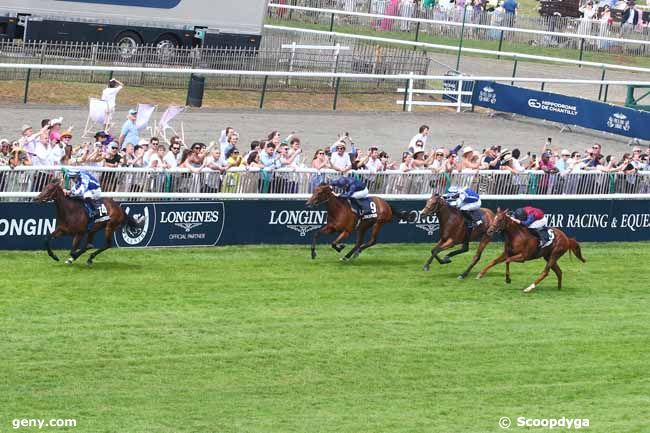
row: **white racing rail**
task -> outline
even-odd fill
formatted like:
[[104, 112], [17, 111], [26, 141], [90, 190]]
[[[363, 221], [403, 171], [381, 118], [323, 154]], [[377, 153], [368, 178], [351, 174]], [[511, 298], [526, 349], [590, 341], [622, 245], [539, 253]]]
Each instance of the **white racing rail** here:
[[[497, 196], [565, 196], [633, 194], [650, 194], [650, 171], [627, 175], [623, 173], [589, 172], [558, 174], [549, 174], [539, 171], [531, 171], [519, 174], [502, 171], [479, 171], [471, 173], [436, 173], [430, 170], [370, 172], [364, 169], [349, 173], [363, 180], [368, 187], [370, 194], [406, 197], [445, 193], [450, 186], [471, 187], [482, 195]], [[186, 169], [160, 170], [123, 168], [84, 167], [100, 180], [104, 195], [125, 198], [147, 196], [167, 199], [181, 197], [185, 198], [222, 197], [238, 198], [261, 195], [268, 198], [285, 197], [306, 197], [320, 184], [339, 178], [341, 174], [332, 170], [296, 169], [263, 170], [232, 169], [223, 173], [207, 169], [192, 173]], [[69, 187], [69, 179], [63, 177], [60, 167], [19, 167], [15, 169], [0, 166], [0, 199], [7, 200], [36, 197], [52, 180], [59, 180]]]

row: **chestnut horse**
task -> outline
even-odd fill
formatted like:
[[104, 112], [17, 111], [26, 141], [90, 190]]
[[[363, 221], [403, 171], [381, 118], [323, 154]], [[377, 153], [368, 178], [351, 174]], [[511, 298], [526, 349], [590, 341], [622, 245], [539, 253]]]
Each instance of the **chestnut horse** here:
[[[434, 214], [438, 217], [439, 225], [440, 239], [436, 246], [431, 250], [431, 255], [423, 267], [423, 271], [429, 271], [432, 262], [434, 258], [441, 264], [446, 264], [451, 263], [450, 258], [456, 255], [464, 253], [469, 250], [469, 242], [480, 239], [478, 248], [470, 264], [466, 270], [458, 276], [458, 279], [464, 279], [480, 259], [483, 251], [490, 242], [493, 236], [487, 234], [487, 229], [494, 219], [494, 214], [490, 209], [484, 208], [480, 209], [484, 219], [484, 223], [477, 227], [474, 227], [468, 238], [463, 216], [459, 210], [448, 205], [442, 197], [434, 193], [431, 198], [427, 200], [425, 207], [419, 212], [424, 216]], [[458, 244], [462, 244], [460, 249], [451, 252], [440, 259], [437, 254]]]
[[[36, 199], [39, 202], [53, 201], [56, 207], [57, 221], [56, 229], [46, 238], [46, 248], [49, 256], [56, 261], [60, 260], [53, 252], [51, 248], [51, 240], [66, 235], [72, 236], [72, 246], [69, 259], [64, 263], [70, 264], [89, 249], [94, 234], [105, 228], [105, 243], [104, 247], [93, 252], [87, 260], [87, 265], [92, 265], [94, 257], [111, 247], [113, 234], [117, 229], [126, 224], [132, 229], [137, 229], [139, 225], [131, 216], [127, 215], [117, 203], [111, 199], [102, 199], [101, 203], [105, 206], [110, 219], [104, 222], [96, 223], [88, 230], [88, 216], [81, 200], [66, 197], [58, 179], [46, 185], [46, 186]], [[86, 239], [82, 249], [80, 244], [85, 235]]]
[[567, 251], [572, 252], [581, 262], [586, 262], [581, 253], [580, 245], [574, 238], [570, 238], [559, 229], [553, 227], [554, 239], [550, 245], [542, 249], [538, 248], [539, 242], [538, 238], [525, 227], [512, 220], [508, 214], [507, 210], [503, 211], [499, 208], [493, 222], [489, 228], [487, 233], [503, 232], [505, 236], [504, 251], [500, 256], [493, 260], [477, 275], [477, 279], [482, 278], [494, 265], [506, 261], [506, 284], [511, 282], [509, 266], [509, 262], [523, 262], [543, 257], [547, 263], [539, 277], [529, 286], [522, 291], [530, 293], [548, 274], [551, 269], [556, 273], [559, 291], [562, 286], [562, 272], [557, 262]]
[[[364, 219], [358, 224], [357, 214], [353, 212], [347, 200], [336, 196], [329, 184], [320, 184], [315, 189], [305, 205], [312, 207], [325, 202], [327, 209], [327, 224], [315, 233], [312, 240], [311, 251], [312, 260], [316, 258], [316, 242], [320, 236], [332, 233], [340, 233], [331, 243], [331, 247], [339, 253], [346, 247], [342, 242], [352, 233], [356, 230], [357, 234], [356, 244], [340, 261], [347, 261], [358, 256], [362, 251], [376, 244], [378, 234], [382, 226], [390, 221], [396, 216], [407, 218], [407, 212], [400, 212], [398, 216], [390, 205], [383, 199], [376, 197], [371, 197], [377, 217], [370, 219]], [[364, 244], [365, 235], [369, 228], [372, 229], [369, 241]]]

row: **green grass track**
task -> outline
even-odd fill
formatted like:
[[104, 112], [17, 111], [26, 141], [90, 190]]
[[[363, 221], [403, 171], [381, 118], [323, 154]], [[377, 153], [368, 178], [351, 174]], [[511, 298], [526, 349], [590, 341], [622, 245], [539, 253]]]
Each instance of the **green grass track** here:
[[[37, 428], [12, 429], [13, 418], [77, 419], [76, 428], [52, 428], [39, 431], [154, 433], [189, 432], [298, 432], [367, 433], [397, 432], [484, 433], [505, 431], [498, 427], [500, 417], [555, 418], [589, 418], [588, 433], [648, 432], [650, 320], [649, 243], [582, 244], [587, 263], [565, 256], [560, 262], [566, 280], [563, 290], [558, 292], [553, 274], [530, 296], [520, 292], [541, 272], [543, 261], [512, 265], [513, 283], [505, 285], [502, 265], [481, 280], [456, 280], [471, 256], [459, 256], [448, 266], [433, 265], [429, 274], [420, 270], [430, 250], [430, 245], [378, 245], [350, 264], [343, 264], [329, 247], [319, 246], [319, 259], [312, 261], [306, 246], [266, 246], [187, 249], [113, 250], [100, 255], [91, 269], [82, 260], [71, 266], [53, 262], [44, 252], [0, 252], [3, 274], [0, 284], [0, 348], [3, 379], [0, 383], [0, 432], [36, 432]], [[478, 268], [500, 252], [497, 243], [488, 249]], [[510, 432], [550, 430], [512, 426]]]

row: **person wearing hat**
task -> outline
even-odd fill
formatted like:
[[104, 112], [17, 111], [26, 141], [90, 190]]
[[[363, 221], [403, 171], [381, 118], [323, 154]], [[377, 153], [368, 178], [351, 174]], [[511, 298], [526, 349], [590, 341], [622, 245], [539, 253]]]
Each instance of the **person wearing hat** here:
[[510, 218], [516, 223], [528, 228], [539, 240], [539, 247], [542, 248], [546, 246], [551, 240], [548, 233], [548, 220], [543, 211], [540, 209], [530, 206], [525, 206], [525, 207], [517, 209]]
[[560, 159], [556, 161], [555, 166], [561, 174], [570, 171], [571, 169], [569, 162], [571, 154], [567, 149], [563, 149], [560, 153]]
[[123, 148], [127, 143], [138, 144], [140, 139], [139, 135], [139, 131], [136, 124], [137, 116], [137, 109], [130, 109], [128, 112], [127, 119], [124, 123], [122, 127], [120, 135], [118, 140], [118, 144]]
[[465, 222], [466, 228], [465, 238], [468, 239], [474, 227], [478, 227], [483, 223], [481, 209], [481, 200], [479, 194], [470, 188], [460, 188], [457, 186], [451, 186], [446, 194], [443, 195], [443, 198], [449, 206], [460, 210]]
[[68, 176], [73, 183], [70, 190], [64, 189], [64, 194], [69, 197], [81, 200], [88, 215], [88, 229], [90, 229], [94, 223], [95, 217], [97, 213], [97, 208], [96, 201], [100, 200], [102, 192], [100, 183], [94, 175], [85, 170], [74, 168], [62, 169], [63, 174]]
[[352, 166], [351, 160], [349, 155], [346, 151], [346, 144], [342, 141], [340, 141], [335, 144], [335, 151], [333, 151], [330, 158], [330, 162], [333, 169], [343, 174], [350, 170]]
[[364, 181], [354, 176], [342, 176], [330, 182], [330, 186], [344, 190], [339, 196], [340, 197], [350, 200], [351, 208], [356, 211], [360, 219], [363, 217], [364, 213], [363, 207], [360, 201], [368, 197], [369, 191]]
[[460, 171], [463, 172], [474, 171], [480, 169], [480, 163], [475, 160], [475, 154], [471, 146], [466, 146], [461, 150], [462, 158], [460, 165]]

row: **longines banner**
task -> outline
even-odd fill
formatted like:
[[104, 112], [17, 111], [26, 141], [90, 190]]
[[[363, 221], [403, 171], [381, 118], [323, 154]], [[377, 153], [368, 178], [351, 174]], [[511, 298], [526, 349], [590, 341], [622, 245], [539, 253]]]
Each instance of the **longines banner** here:
[[[305, 208], [303, 200], [228, 200], [224, 201], [206, 201], [123, 203], [123, 208], [132, 216], [144, 216], [144, 224], [137, 230], [122, 229], [115, 233], [113, 241], [118, 247], [181, 247], [249, 244], [310, 244], [313, 234], [326, 223], [325, 207]], [[633, 241], [650, 240], [650, 199], [628, 199], [578, 200], [544, 199], [533, 204], [543, 208], [549, 218], [550, 226], [559, 228], [581, 241]], [[53, 205], [30, 203], [0, 203], [0, 250], [27, 250], [42, 249], [46, 236], [54, 230], [56, 223]], [[411, 211], [416, 218], [410, 222], [399, 220], [384, 226], [379, 236], [380, 242], [422, 242], [431, 243], [437, 241], [439, 225], [436, 216], [420, 217], [417, 211], [423, 207], [425, 201], [395, 201], [390, 204], [396, 209]], [[485, 200], [484, 206], [494, 209], [498, 206], [513, 209], [530, 203], [514, 199], [497, 201]], [[55, 248], [69, 248], [70, 238], [54, 241]], [[101, 233], [96, 236], [95, 245], [101, 246], [103, 237]], [[331, 242], [332, 236], [321, 238], [320, 243]]]
[[472, 96], [472, 104], [498, 111], [521, 114], [526, 116], [544, 119], [570, 125], [577, 125], [588, 128], [645, 140], [650, 139], [650, 112], [641, 111], [615, 105], [552, 93], [533, 90], [485, 81], [477, 81], [474, 87], [474, 92]]

